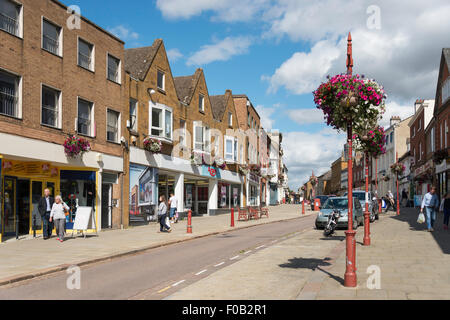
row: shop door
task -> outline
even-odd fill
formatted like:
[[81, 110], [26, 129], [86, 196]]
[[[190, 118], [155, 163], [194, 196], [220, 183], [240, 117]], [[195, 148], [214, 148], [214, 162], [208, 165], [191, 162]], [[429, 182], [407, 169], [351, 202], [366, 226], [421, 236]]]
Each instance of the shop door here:
[[41, 181], [32, 181], [31, 184], [31, 197], [32, 201], [31, 214], [31, 228], [30, 233], [32, 233], [34, 229], [35, 231], [41, 233], [42, 227], [42, 220], [38, 209], [38, 205], [40, 200], [43, 196], [43, 182]]
[[21, 235], [29, 234], [30, 226], [30, 180], [18, 179], [16, 182], [16, 196], [17, 202], [16, 213], [17, 219], [16, 223], [18, 227], [18, 234]]
[[4, 189], [3, 212], [2, 223], [4, 236], [12, 236], [16, 234], [16, 196], [15, 192], [16, 184], [16, 178], [6, 177], [5, 176], [4, 181], [3, 191]]
[[112, 185], [110, 184], [102, 184], [102, 203], [101, 207], [102, 213], [102, 218], [101, 223], [102, 229], [112, 228]]

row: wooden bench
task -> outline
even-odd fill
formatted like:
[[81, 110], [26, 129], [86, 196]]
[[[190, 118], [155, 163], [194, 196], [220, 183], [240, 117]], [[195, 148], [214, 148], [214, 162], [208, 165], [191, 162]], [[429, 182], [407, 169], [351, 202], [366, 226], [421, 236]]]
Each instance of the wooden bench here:
[[238, 221], [248, 221], [250, 219], [249, 214], [247, 209], [244, 209], [238, 208]]
[[263, 218], [261, 217], [266, 216], [268, 219], [269, 217], [269, 209], [266, 207], [261, 207], [260, 210], [260, 218]]
[[258, 212], [259, 211], [255, 208], [250, 207], [249, 209], [249, 213], [250, 219], [254, 219], [256, 220], [260, 218]]

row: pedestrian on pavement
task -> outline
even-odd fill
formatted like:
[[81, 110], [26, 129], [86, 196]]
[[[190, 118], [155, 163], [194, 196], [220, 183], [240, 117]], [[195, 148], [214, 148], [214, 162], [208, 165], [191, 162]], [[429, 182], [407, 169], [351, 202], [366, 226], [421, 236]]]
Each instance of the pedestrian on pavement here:
[[386, 203], [386, 207], [385, 212], [389, 212], [388, 211], [391, 206], [393, 210], [395, 210], [395, 206], [394, 208], [395, 202], [394, 197], [391, 191], [389, 190], [386, 196], [387, 200]]
[[178, 200], [177, 199], [174, 194], [175, 193], [171, 193], [170, 196], [169, 202], [170, 210], [170, 219], [173, 224], [173, 222], [177, 223], [178, 221], [177, 216], [176, 218]]
[[428, 231], [430, 232], [434, 231], [433, 226], [434, 228], [434, 223], [436, 219], [436, 210], [438, 210], [439, 206], [439, 202], [438, 198], [436, 194], [436, 187], [432, 186], [431, 191], [426, 194], [423, 199], [421, 207], [421, 212], [422, 214], [425, 207], [426, 211], [426, 217], [428, 227]]
[[450, 217], [450, 192], [446, 194], [443, 199], [440, 207], [440, 211], [444, 213], [444, 230], [448, 230], [448, 228]]
[[50, 220], [50, 215], [54, 201], [53, 197], [50, 196], [50, 191], [47, 187], [44, 191], [44, 197], [42, 197], [39, 201], [38, 206], [38, 210], [43, 222], [43, 236], [44, 240], [50, 239], [52, 234], [53, 228], [53, 224]]
[[62, 200], [61, 196], [59, 195], [55, 197], [55, 201], [52, 207], [51, 213], [50, 216], [50, 222], [54, 221], [56, 228], [57, 238], [60, 242], [64, 242], [65, 229], [66, 217], [65, 213], [69, 210], [69, 207]]
[[166, 225], [167, 212], [167, 208], [166, 197], [163, 195], [161, 195], [159, 199], [160, 201], [160, 203], [158, 209], [158, 217], [160, 225], [160, 231], [158, 232], [166, 232], [166, 231], [170, 233], [172, 231], [170, 227]]

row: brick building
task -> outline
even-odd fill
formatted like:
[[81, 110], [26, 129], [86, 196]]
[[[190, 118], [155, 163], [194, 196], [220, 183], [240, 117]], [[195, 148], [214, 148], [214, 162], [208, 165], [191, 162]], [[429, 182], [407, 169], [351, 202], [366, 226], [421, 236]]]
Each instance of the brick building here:
[[[36, 205], [45, 188], [50, 188], [53, 195], [61, 194], [64, 201], [71, 206], [67, 229], [71, 230], [78, 206], [89, 207], [93, 209], [97, 229], [126, 225], [120, 212], [127, 211], [122, 186], [127, 187], [126, 176], [126, 152], [121, 145], [121, 137], [126, 135], [126, 116], [123, 63], [125, 45], [122, 41], [85, 18], [68, 13], [67, 7], [55, 0], [23, 0], [19, 3], [11, 0], [2, 0], [0, 31], [0, 153], [3, 158], [2, 168], [4, 204], [1, 222], [1, 232], [4, 237], [31, 233], [36, 216], [36, 229], [41, 230], [41, 224]], [[89, 140], [92, 150], [73, 160], [65, 155], [63, 144], [70, 133]], [[66, 21], [79, 21], [79, 26], [74, 26]]]
[[331, 167], [331, 186], [330, 190], [331, 194], [339, 195], [344, 193], [345, 188], [341, 189], [341, 177], [342, 171], [343, 171], [348, 168], [348, 164], [345, 160], [345, 159], [344, 155], [342, 155], [335, 161], [334, 161]]
[[441, 197], [446, 193], [450, 191], [449, 183], [450, 173], [450, 158], [449, 154], [450, 144], [450, 135], [449, 131], [450, 115], [450, 48], [444, 48], [442, 52], [440, 64], [435, 103], [434, 115], [435, 121], [435, 153], [443, 160], [436, 163], [435, 173], [436, 175], [436, 183]]

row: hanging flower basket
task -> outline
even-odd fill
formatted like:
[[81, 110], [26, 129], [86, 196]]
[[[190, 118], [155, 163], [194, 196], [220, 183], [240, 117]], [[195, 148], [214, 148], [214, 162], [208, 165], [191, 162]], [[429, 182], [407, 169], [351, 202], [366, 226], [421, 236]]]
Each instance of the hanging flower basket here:
[[384, 129], [383, 127], [377, 126], [374, 130], [369, 130], [366, 134], [360, 133], [354, 134], [353, 138], [355, 141], [355, 150], [365, 153], [368, 153], [369, 156], [376, 158], [386, 152], [385, 145], [386, 139]]
[[389, 168], [391, 168], [391, 172], [394, 174], [399, 175], [403, 174], [406, 168], [402, 163], [395, 163]]
[[448, 155], [447, 149], [442, 149], [444, 150], [439, 150], [434, 153], [433, 155], [433, 159], [434, 163], [439, 165], [440, 164], [445, 160], [447, 159]]
[[242, 175], [246, 176], [249, 172], [249, 170], [247, 166], [239, 166], [239, 171]]
[[223, 170], [224, 168], [225, 170], [226, 165], [224, 159], [223, 159], [219, 157], [217, 157], [214, 162], [217, 167]]
[[156, 154], [161, 152], [162, 150], [162, 143], [160, 140], [149, 137], [146, 137], [143, 142], [143, 145], [145, 150]]
[[261, 175], [261, 167], [262, 166], [258, 165], [253, 164], [255, 165], [250, 165], [250, 171], [255, 174], [259, 176]]
[[323, 111], [327, 124], [338, 130], [346, 131], [348, 123], [351, 122], [355, 132], [362, 132], [368, 128], [375, 127], [385, 111], [385, 103], [386, 95], [383, 87], [373, 80], [365, 79], [358, 75], [335, 75], [326, 82], [321, 84], [317, 90], [313, 92], [314, 96], [314, 101], [318, 109]]
[[91, 150], [90, 142], [86, 140], [87, 139], [77, 137], [74, 135], [69, 135], [67, 139], [65, 140], [64, 145], [64, 150], [67, 157], [71, 158], [75, 158], [80, 155]]

